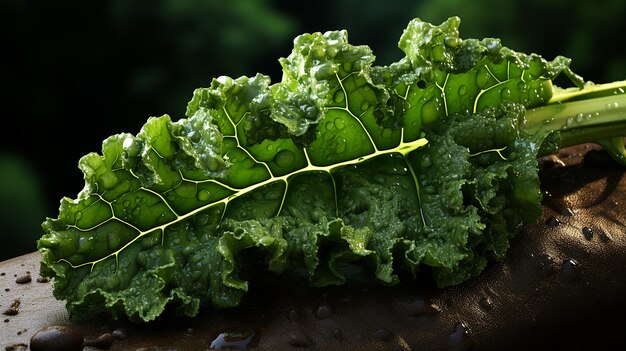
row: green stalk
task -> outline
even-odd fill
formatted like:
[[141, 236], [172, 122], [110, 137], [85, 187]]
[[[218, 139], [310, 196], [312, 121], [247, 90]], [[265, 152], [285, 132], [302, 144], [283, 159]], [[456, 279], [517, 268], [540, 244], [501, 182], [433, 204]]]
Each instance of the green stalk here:
[[623, 138], [626, 134], [626, 81], [597, 85], [591, 85], [579, 90], [562, 90], [555, 93], [549, 105], [530, 109], [526, 112], [526, 128], [531, 133], [537, 133], [559, 131], [561, 139], [561, 147], [593, 142], [600, 144], [619, 162], [626, 164], [626, 152]]

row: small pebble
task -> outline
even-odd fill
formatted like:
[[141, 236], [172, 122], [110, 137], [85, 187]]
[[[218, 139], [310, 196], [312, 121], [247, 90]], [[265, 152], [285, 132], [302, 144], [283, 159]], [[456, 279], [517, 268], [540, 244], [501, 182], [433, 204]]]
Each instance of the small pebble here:
[[16, 344], [10, 344], [5, 347], [5, 351], [23, 351], [27, 350], [28, 346], [26, 344], [22, 343], [18, 343]]
[[17, 277], [15, 282], [18, 284], [23, 284], [30, 283], [32, 280], [30, 273], [26, 273]]
[[13, 316], [18, 314], [19, 312], [19, 308], [21, 303], [19, 299], [15, 299], [11, 304], [9, 308], [3, 312], [4, 315]]

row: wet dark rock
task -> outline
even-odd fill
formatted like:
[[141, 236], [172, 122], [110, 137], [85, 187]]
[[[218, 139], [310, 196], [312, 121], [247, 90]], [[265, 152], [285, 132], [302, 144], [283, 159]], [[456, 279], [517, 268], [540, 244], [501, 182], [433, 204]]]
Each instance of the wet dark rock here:
[[114, 337], [112, 333], [106, 333], [101, 335], [94, 339], [86, 339], [84, 344], [87, 346], [96, 348], [101, 349], [110, 349], [113, 344], [116, 338]]
[[83, 335], [73, 328], [68, 326], [49, 326], [40, 330], [33, 335], [30, 340], [30, 347], [32, 351], [79, 351], [83, 349], [84, 345], [84, 339]]

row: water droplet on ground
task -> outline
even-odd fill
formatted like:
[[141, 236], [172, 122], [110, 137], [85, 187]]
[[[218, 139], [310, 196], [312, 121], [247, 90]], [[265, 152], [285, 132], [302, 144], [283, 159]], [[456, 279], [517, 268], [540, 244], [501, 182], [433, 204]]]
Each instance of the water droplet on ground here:
[[463, 323], [457, 323], [454, 328], [453, 332], [450, 336], [448, 345], [450, 350], [460, 351], [469, 350], [473, 347], [474, 342], [473, 342], [469, 328]]
[[556, 266], [556, 262], [555, 262], [553, 257], [547, 254], [543, 254], [539, 256], [538, 256], [536, 260], [536, 264], [539, 271], [540, 276], [544, 278], [546, 278], [552, 274], [555, 270]]
[[487, 296], [485, 296], [481, 298], [479, 302], [480, 307], [484, 310], [492, 310], [494, 306], [493, 305], [493, 301]]
[[387, 329], [383, 328], [380, 329], [378, 329], [374, 334], [375, 339], [380, 341], [387, 342], [391, 341], [393, 337], [393, 333]]
[[583, 227], [582, 229], [582, 233], [584, 236], [586, 240], [592, 240], [593, 236], [593, 229], [589, 227]]
[[407, 305], [407, 314], [410, 316], [431, 316], [436, 314], [440, 312], [441, 308], [437, 305], [432, 303], [426, 299], [419, 298], [414, 301], [408, 304]]
[[246, 331], [244, 332], [228, 332], [220, 333], [210, 344], [210, 349], [221, 350], [244, 350], [250, 348], [253, 339], [256, 334], [252, 331]]
[[296, 347], [310, 347], [314, 344], [313, 343], [309, 336], [304, 333], [305, 332], [299, 331], [295, 331], [297, 332], [290, 333], [288, 337], [288, 342], [291, 346]]
[[317, 308], [316, 312], [315, 310], [315, 315], [317, 319], [327, 319], [333, 316], [333, 312], [331, 308], [329, 306], [325, 305]]
[[565, 281], [571, 283], [575, 281], [579, 278], [581, 273], [580, 268], [577, 262], [573, 259], [567, 259], [562, 263], [561, 270], [561, 274]]
[[561, 221], [555, 217], [553, 216], [552, 216], [548, 218], [546, 222], [547, 225], [553, 227], [559, 226], [561, 223]]
[[341, 341], [343, 340], [343, 334], [341, 330], [342, 329], [337, 328], [333, 330], [332, 335], [336, 340]]

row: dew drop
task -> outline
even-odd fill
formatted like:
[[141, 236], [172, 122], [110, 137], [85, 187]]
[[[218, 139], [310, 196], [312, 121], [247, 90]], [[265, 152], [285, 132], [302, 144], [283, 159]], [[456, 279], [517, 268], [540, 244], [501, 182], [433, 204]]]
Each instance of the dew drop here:
[[206, 214], [199, 214], [195, 216], [195, 221], [197, 225], [201, 226], [206, 225], [209, 221], [209, 216]]
[[291, 166], [294, 162], [295, 160], [295, 156], [293, 152], [289, 150], [285, 149], [279, 152], [275, 155], [274, 160], [273, 160], [276, 165], [282, 168], [286, 168]]
[[561, 215], [570, 217], [575, 215], [571, 208], [565, 207], [567, 208], [562, 209], [560, 213], [561, 213]]
[[374, 334], [374, 338], [379, 341], [388, 342], [392, 340], [393, 336], [392, 332], [387, 329], [383, 328], [377, 330]]
[[109, 249], [117, 249], [119, 246], [121, 242], [121, 240], [120, 235], [116, 232], [110, 232], [108, 235], [108, 245]]
[[491, 75], [488, 70], [484, 65], [476, 74], [476, 84], [479, 89], [484, 89], [488, 86], [492, 79]]
[[129, 200], [125, 200], [123, 203], [123, 206], [126, 208], [130, 206], [130, 202]]
[[340, 154], [344, 152], [346, 149], [347, 142], [346, 141], [344, 138], [342, 138], [337, 141], [337, 145], [335, 148], [336, 153]]
[[500, 91], [500, 95], [502, 99], [506, 100], [510, 100], [512, 95], [512, 93], [510, 89], [508, 88], [504, 88]]
[[431, 166], [432, 164], [432, 160], [430, 156], [429, 155], [425, 155], [425, 156], [421, 158], [420, 163], [420, 167], [423, 168], [427, 168]]
[[425, 126], [434, 122], [440, 118], [441, 114], [440, 102], [438, 98], [432, 98], [422, 106], [421, 112], [422, 116], [422, 121]]
[[321, 320], [323, 319], [327, 319], [331, 317], [332, 317], [333, 313], [332, 309], [329, 306], [326, 305], [318, 307], [315, 313], [316, 318]]
[[578, 113], [575, 117], [576, 122], [579, 123], [583, 122], [584, 120], [585, 119], [583, 114], [582, 113]]
[[333, 100], [337, 103], [343, 102], [345, 97], [345, 95], [342, 89], [338, 89], [334, 94], [333, 96]]
[[301, 331], [297, 331], [297, 332], [289, 334], [288, 341], [291, 346], [296, 347], [309, 347], [313, 345], [313, 343], [309, 336], [305, 334], [305, 333]]
[[585, 239], [590, 241], [591, 240], [593, 239], [593, 232], [592, 228], [586, 226], [582, 228], [582, 234], [584, 235]]
[[561, 221], [555, 217], [553, 216], [550, 216], [546, 222], [547, 225], [553, 227], [559, 226], [561, 223]]
[[342, 329], [337, 328], [333, 330], [332, 335], [336, 340], [341, 341], [343, 340], [343, 334], [341, 330]]
[[80, 211], [76, 213], [75, 216], [75, 220], [77, 221], [81, 219], [82, 217], [82, 211], [81, 213]]
[[110, 189], [114, 187], [118, 184], [118, 180], [116, 175], [111, 171], [107, 171], [100, 176], [100, 180], [103, 188], [106, 189]]
[[465, 85], [460, 85], [458, 89], [458, 95], [462, 96], [466, 94], [467, 92], [467, 86]]
[[541, 277], [546, 278], [555, 272], [556, 264], [553, 257], [549, 255], [545, 254], [542, 255], [540, 255], [537, 259], [536, 265], [538, 269], [539, 273]]
[[368, 101], [363, 101], [361, 104], [360, 109], [361, 107], [361, 111], [365, 111], [369, 109], [370, 107], [370, 105]]
[[251, 343], [255, 335], [254, 331], [247, 331], [245, 332], [225, 332], [221, 333], [211, 342], [210, 347], [211, 349], [220, 350], [244, 350], [249, 348], [252, 346]]
[[78, 242], [78, 251], [79, 253], [83, 253], [87, 252], [91, 250], [93, 246], [93, 237], [80, 235]]
[[336, 118], [334, 122], [335, 127], [339, 130], [342, 130], [345, 126], [345, 121], [341, 118]]
[[567, 259], [562, 263], [561, 270], [561, 275], [565, 281], [571, 283], [577, 280], [580, 276], [580, 268], [577, 261], [573, 259]]
[[292, 321], [292, 322], [297, 320], [299, 316], [299, 313], [295, 310], [290, 310], [287, 316], [290, 321]]
[[473, 346], [473, 342], [469, 328], [463, 323], [457, 323], [454, 328], [453, 332], [450, 336], [448, 345], [450, 350], [461, 351], [466, 350], [470, 350]]
[[331, 130], [334, 128], [334, 123], [330, 121], [328, 121], [324, 124], [326, 129], [326, 130], [330, 131]]
[[211, 195], [209, 191], [205, 189], [203, 189], [198, 192], [197, 197], [199, 201], [205, 202], [209, 200]]
[[598, 235], [600, 239], [603, 243], [606, 243], [612, 240], [612, 238], [610, 234], [603, 232], [605, 231], [600, 231], [598, 234]]
[[382, 137], [385, 138], [390, 138], [392, 136], [393, 132], [391, 128], [384, 128], [382, 132]]
[[441, 312], [441, 308], [438, 305], [434, 304], [427, 300], [422, 298], [419, 298], [414, 301], [408, 304], [407, 305], [407, 315], [412, 316], [431, 316]]
[[492, 310], [494, 306], [493, 305], [493, 301], [487, 296], [485, 296], [481, 298], [479, 302], [480, 307], [484, 310]]
[[266, 146], [266, 150], [268, 151], [272, 151], [274, 148], [273, 144], [269, 144]]

